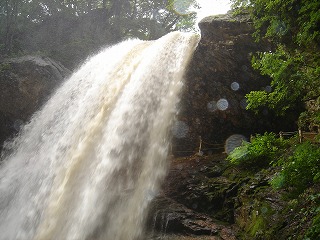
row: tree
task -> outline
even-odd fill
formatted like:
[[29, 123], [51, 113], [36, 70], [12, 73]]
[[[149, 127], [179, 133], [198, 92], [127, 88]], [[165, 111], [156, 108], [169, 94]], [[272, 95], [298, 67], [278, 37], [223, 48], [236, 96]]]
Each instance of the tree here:
[[18, 23], [17, 19], [18, 17], [18, 13], [20, 5], [20, 1], [18, 0], [6, 0], [1, 3], [0, 4], [0, 14], [1, 26], [0, 30], [1, 36], [1, 43], [0, 47], [2, 51], [6, 54], [10, 54], [14, 46], [15, 40], [15, 34], [17, 29]]
[[[98, 26], [91, 26], [88, 30], [84, 29], [82, 32], [92, 29], [99, 28], [103, 35], [103, 31], [111, 33], [116, 41], [129, 37], [137, 37], [145, 40], [158, 38], [171, 31], [180, 30], [189, 31], [194, 28], [195, 20], [195, 13], [186, 14], [188, 8], [197, 6], [195, 0], [5, 0], [0, 2], [0, 54], [7, 56], [25, 51], [25, 41], [29, 39], [33, 38], [32, 34], [38, 35], [37, 29], [41, 28], [41, 25], [46, 24], [50, 21], [56, 25], [63, 22], [68, 23], [71, 18], [73, 22], [90, 21], [89, 18], [101, 19], [94, 24]], [[92, 44], [98, 44], [95, 39], [88, 39], [89, 36], [96, 37], [90, 33], [85, 34], [81, 34], [85, 36], [87, 42], [92, 42]], [[77, 38], [71, 41], [82, 42], [83, 36], [77, 36]], [[61, 42], [58, 38], [57, 42], [61, 45]], [[61, 26], [66, 31], [71, 31]], [[63, 33], [57, 36], [67, 35]], [[75, 27], [73, 31], [78, 31]], [[51, 30], [55, 33], [55, 28]], [[32, 49], [33, 52], [37, 44]], [[176, 9], [179, 5], [179, 11]], [[68, 41], [63, 44], [69, 44]], [[183, 9], [183, 13], [179, 12]], [[86, 23], [81, 25], [88, 25]]]
[[[294, 109], [305, 101], [312, 100], [320, 102], [320, 86], [319, 82], [320, 76], [320, 2], [316, 0], [232, 0], [233, 4], [233, 9], [238, 13], [244, 10], [249, 12], [256, 30], [254, 35], [258, 41], [262, 39], [267, 39], [275, 45], [275, 50], [268, 52], [257, 53], [252, 60], [253, 67], [259, 70], [264, 75], [269, 76], [272, 80], [271, 84], [272, 88], [272, 92], [258, 91], [254, 91], [247, 95], [248, 103], [248, 108], [257, 111], [265, 106], [275, 110], [278, 114], [283, 115], [289, 109]], [[320, 125], [320, 118], [318, 113], [311, 121], [316, 121]]]
[[[195, 23], [195, 13], [184, 14], [178, 13], [172, 5], [173, 1], [163, 0], [154, 1], [146, 0], [142, 1], [135, 0], [137, 1], [132, 2], [132, 9], [125, 22], [124, 26], [127, 30], [125, 34], [132, 36], [136, 36], [145, 40], [156, 39], [172, 31], [182, 30], [189, 31], [194, 29]], [[188, 5], [185, 6], [185, 10], [191, 6], [197, 7], [196, 1], [188, 1]]]

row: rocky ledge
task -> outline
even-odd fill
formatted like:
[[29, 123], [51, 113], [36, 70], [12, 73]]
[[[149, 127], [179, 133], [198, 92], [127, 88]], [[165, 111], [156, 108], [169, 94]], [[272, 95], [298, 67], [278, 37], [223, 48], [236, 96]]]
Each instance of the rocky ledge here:
[[[272, 167], [258, 171], [253, 171], [233, 166], [225, 159], [226, 154], [214, 154], [210, 156], [192, 156], [173, 159], [169, 173], [162, 187], [162, 192], [152, 201], [147, 228], [151, 239], [158, 239], [177, 240], [182, 239], [195, 240], [199, 239], [210, 240], [261, 239], [265, 240], [284, 239], [297, 239], [312, 223], [312, 210], [319, 207], [316, 200], [302, 195], [297, 199], [288, 201], [284, 196], [290, 192], [286, 189], [276, 190], [271, 186], [270, 181], [276, 170]], [[305, 191], [319, 197], [320, 184]]]
[[[234, 187], [227, 178], [221, 178], [222, 171], [222, 167], [225, 163], [224, 159], [225, 154], [220, 155], [215, 155], [215, 161], [211, 158], [194, 156], [190, 157], [173, 159], [169, 174], [162, 187], [161, 193], [156, 197], [152, 203], [147, 228], [151, 231], [154, 236], [162, 236], [162, 239], [178, 239], [183, 236], [189, 239], [200, 239], [223, 240], [236, 240], [237, 227], [234, 224], [233, 217], [229, 213], [219, 219], [213, 214], [222, 209], [226, 192], [229, 192]], [[220, 190], [213, 194], [217, 196], [209, 196], [208, 189], [208, 176], [216, 176], [216, 184]], [[228, 215], [230, 219], [226, 221]], [[228, 182], [223, 184], [224, 180]], [[216, 165], [220, 162], [220, 166]]]

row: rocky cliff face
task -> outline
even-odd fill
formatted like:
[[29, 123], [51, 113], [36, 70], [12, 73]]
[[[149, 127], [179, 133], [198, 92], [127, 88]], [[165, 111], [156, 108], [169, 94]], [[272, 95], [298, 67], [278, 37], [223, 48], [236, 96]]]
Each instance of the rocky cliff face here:
[[[279, 126], [279, 120], [266, 110], [261, 117], [257, 117], [251, 112], [245, 110], [246, 104], [245, 95], [252, 90], [264, 89], [270, 91], [269, 81], [251, 68], [251, 57], [254, 52], [261, 51], [268, 51], [272, 48], [268, 42], [256, 43], [252, 37], [253, 29], [249, 19], [245, 16], [235, 17], [230, 14], [208, 17], [202, 20], [199, 25], [201, 30], [201, 40], [196, 50], [188, 71], [186, 75], [186, 86], [181, 101], [182, 105], [178, 119], [173, 129], [174, 139], [172, 148], [174, 155], [189, 155], [194, 153], [199, 146], [199, 135], [202, 139], [202, 150], [206, 153], [224, 151], [224, 143], [229, 136], [236, 134], [236, 142], [241, 142], [242, 138], [251, 136], [250, 134], [267, 130], [293, 130], [292, 122], [283, 121], [285, 127]], [[13, 132], [37, 110], [59, 82], [68, 74], [66, 69], [48, 58], [29, 57], [7, 60], [0, 63], [1, 95], [0, 111], [1, 115], [0, 143]]]
[[[200, 22], [201, 34], [201, 40], [192, 60], [186, 76], [185, 90], [181, 101], [182, 105], [178, 119], [173, 128], [174, 139], [173, 144], [173, 154], [178, 155], [190, 155], [194, 153], [199, 145], [199, 135], [203, 141], [202, 149], [207, 153], [224, 151], [224, 144], [227, 138], [234, 134], [241, 134], [247, 137], [252, 133], [271, 129], [275, 130], [279, 123], [271, 114], [266, 111], [264, 116], [258, 118], [246, 110], [245, 94], [252, 90], [263, 89], [270, 92], [269, 80], [261, 76], [250, 67], [251, 54], [257, 51], [269, 51], [271, 47], [268, 42], [256, 43], [250, 35], [254, 32], [249, 20], [245, 17], [239, 17], [235, 18], [228, 14], [221, 16], [208, 17]], [[227, 167], [224, 153], [210, 156], [197, 156], [175, 159], [172, 163], [169, 175], [163, 186], [163, 190], [153, 202], [148, 223], [151, 239], [202, 239], [235, 240], [239, 227], [246, 230], [248, 234], [255, 233], [256, 226], [254, 221], [246, 221], [251, 218], [258, 219], [258, 223], [263, 222], [268, 229], [268, 218], [278, 221], [280, 227], [284, 221], [273, 214], [283, 208], [283, 202], [277, 198], [271, 198], [266, 194], [272, 191], [266, 184], [268, 180], [266, 175], [249, 177], [235, 169]], [[46, 58], [28, 56], [22, 58], [8, 59], [0, 63], [0, 144], [19, 130], [21, 124], [27, 121], [35, 111], [37, 111], [54, 90], [69, 73], [67, 69], [50, 59]], [[255, 203], [256, 192], [261, 199], [266, 199], [264, 206], [259, 206], [260, 202]], [[283, 122], [290, 128], [289, 122]], [[183, 234], [191, 237], [177, 236]], [[217, 223], [216, 219], [225, 223]], [[267, 191], [262, 192], [266, 187]]]
[[[169, 173], [158, 196], [152, 201], [147, 230], [148, 229], [152, 238], [147, 239], [158, 239], [177, 240], [181, 239], [196, 240], [228, 240], [243, 239], [247, 240], [260, 239], [266, 240], [283, 239], [301, 239], [307, 230], [312, 224], [312, 215], [319, 205], [319, 194], [320, 185], [316, 184], [296, 199], [288, 199], [289, 189], [275, 189], [269, 184], [275, 172], [274, 167], [255, 172], [229, 164], [225, 159], [226, 155], [222, 153], [209, 156], [191, 156], [173, 159]], [[311, 237], [310, 239], [320, 239]]]
[[273, 115], [265, 110], [263, 117], [257, 117], [251, 112], [246, 110], [246, 104], [245, 95], [253, 90], [265, 89], [267, 91], [271, 91], [269, 84], [269, 79], [262, 76], [251, 67], [251, 60], [252, 54], [258, 51], [270, 51], [271, 45], [267, 42], [256, 43], [252, 36], [254, 30], [249, 19], [245, 16], [232, 17], [232, 14], [214, 16], [205, 18], [199, 24], [201, 31], [201, 40], [196, 50], [188, 71], [186, 75], [186, 85], [184, 93], [182, 97], [182, 108], [176, 124], [174, 128], [174, 136], [173, 153], [176, 155], [187, 155], [195, 152], [199, 145], [199, 136], [201, 136], [203, 141], [202, 148], [209, 152], [216, 152], [225, 150], [223, 144], [228, 137], [234, 134], [241, 134], [248, 138], [253, 133], [277, 129], [274, 123], [279, 124]]
[[155, 236], [163, 235], [161, 239], [173, 240], [178, 239], [177, 235], [184, 235], [184, 239], [197, 240], [195, 239], [226, 240], [236, 240], [237, 227], [234, 223], [234, 203], [233, 199], [238, 189], [237, 183], [234, 182], [222, 175], [226, 168], [225, 154], [217, 154], [213, 156], [193, 156], [173, 159], [171, 163], [170, 171], [162, 187], [162, 191], [152, 202], [147, 228], [153, 237], [152, 239], [159, 239]]
[[[270, 43], [264, 42], [256, 43], [252, 36], [254, 30], [249, 19], [245, 16], [234, 17], [230, 14], [225, 15], [208, 17], [200, 21], [201, 39], [193, 58], [186, 76], [185, 90], [182, 96], [180, 113], [173, 128], [173, 140], [172, 153], [176, 156], [191, 155], [199, 150], [200, 136], [202, 142], [201, 149], [206, 156], [193, 156], [181, 158], [175, 158], [172, 162], [169, 174], [163, 185], [163, 190], [152, 203], [148, 229], [152, 229], [153, 236], [161, 235], [168, 239], [179, 239], [177, 235], [190, 236], [186, 239], [254, 239], [256, 229], [260, 229], [254, 221], [250, 221], [253, 215], [261, 210], [260, 202], [254, 198], [258, 195], [259, 199], [268, 198], [264, 203], [268, 208], [263, 213], [258, 221], [263, 221], [267, 229], [271, 224], [264, 219], [270, 217], [273, 221], [277, 221], [276, 227], [282, 224], [281, 214], [274, 214], [278, 210], [283, 211], [283, 203], [268, 184], [268, 174], [249, 177], [246, 171], [241, 171], [228, 165], [226, 159], [226, 154], [220, 152], [227, 151], [225, 142], [232, 145], [239, 144], [244, 137], [249, 138], [251, 134], [268, 130], [278, 131], [277, 129], [293, 128], [292, 121], [288, 120], [281, 125], [278, 119], [266, 110], [261, 118], [246, 110], [245, 95], [253, 90], [259, 90], [272, 91], [269, 85], [270, 80], [262, 76], [251, 67], [251, 60], [252, 54], [258, 51], [269, 51], [272, 47]], [[271, 207], [268, 201], [274, 201]], [[230, 136], [235, 137], [230, 140]]]
[[28, 120], [34, 112], [38, 110], [41, 106], [49, 97], [56, 87], [61, 83], [64, 78], [70, 74], [69, 70], [65, 68], [60, 64], [48, 58], [32, 56], [27, 56], [19, 58], [14, 58], [5, 60], [0, 63], [0, 151], [4, 140], [18, 132], [20, 126]]

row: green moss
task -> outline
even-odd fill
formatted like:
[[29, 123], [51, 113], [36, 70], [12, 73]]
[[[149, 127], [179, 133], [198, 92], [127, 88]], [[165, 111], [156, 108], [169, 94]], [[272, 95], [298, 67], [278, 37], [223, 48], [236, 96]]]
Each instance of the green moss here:
[[250, 225], [248, 230], [251, 236], [257, 237], [255, 236], [260, 235], [261, 235], [265, 229], [267, 225], [265, 221], [264, 217], [256, 215], [256, 213], [253, 213], [253, 216], [252, 221]]

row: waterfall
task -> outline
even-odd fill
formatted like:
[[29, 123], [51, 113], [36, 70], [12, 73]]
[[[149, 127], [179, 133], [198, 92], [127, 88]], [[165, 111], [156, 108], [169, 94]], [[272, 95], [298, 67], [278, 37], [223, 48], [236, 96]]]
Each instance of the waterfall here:
[[160, 182], [165, 177], [168, 165], [167, 158], [170, 141], [170, 128], [173, 122], [182, 85], [183, 72], [199, 39], [193, 34], [173, 32], [153, 42], [129, 40], [106, 49], [90, 59], [61, 86], [41, 110], [34, 115], [29, 123], [23, 127], [18, 137], [11, 142], [11, 154], [4, 159], [0, 169], [0, 240], [99, 240], [126, 240], [143, 239], [143, 227], [148, 204], [158, 192]]

